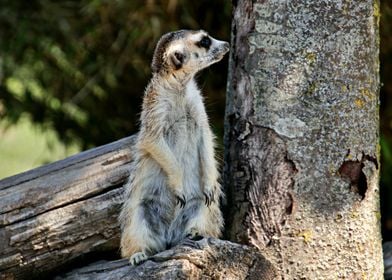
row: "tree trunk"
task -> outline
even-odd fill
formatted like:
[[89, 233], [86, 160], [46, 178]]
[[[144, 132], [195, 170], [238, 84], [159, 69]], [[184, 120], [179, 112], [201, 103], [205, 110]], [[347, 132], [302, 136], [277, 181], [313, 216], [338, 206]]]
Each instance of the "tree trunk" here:
[[378, 32], [379, 2], [371, 0], [345, 1], [311, 1], [246, 0], [233, 2], [232, 49], [230, 60], [225, 127], [225, 179], [228, 201], [226, 234], [230, 240], [252, 245], [264, 251], [287, 279], [382, 279], [383, 271], [380, 226], [379, 197], [378, 95], [379, 89]]
[[118, 250], [119, 238], [119, 227], [117, 219], [122, 201], [123, 184], [129, 175], [129, 165], [131, 158], [131, 147], [134, 138], [130, 137], [33, 170], [0, 181], [0, 279], [23, 279], [50, 273], [74, 259], [93, 252], [103, 251]]
[[143, 280], [158, 279], [223, 279], [275, 280], [277, 276], [276, 271], [272, 266], [258, 251], [253, 248], [229, 242], [211, 238], [206, 238], [186, 246], [178, 246], [174, 248], [160, 253], [152, 257], [143, 264], [136, 267], [129, 266], [128, 260], [122, 260], [110, 262], [101, 262], [72, 271], [63, 276], [57, 277], [56, 280], [87, 280], [128, 279], [132, 280], [137, 279]]

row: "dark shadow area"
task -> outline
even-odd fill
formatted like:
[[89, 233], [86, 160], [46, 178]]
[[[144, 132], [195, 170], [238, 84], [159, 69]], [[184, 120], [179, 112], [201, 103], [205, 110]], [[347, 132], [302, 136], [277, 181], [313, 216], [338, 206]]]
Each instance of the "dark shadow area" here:
[[392, 2], [388, 0], [381, 0], [380, 38], [380, 73], [381, 77], [380, 106], [380, 124], [381, 168], [380, 190], [381, 206], [381, 211], [382, 233], [384, 242], [392, 240], [392, 75], [391, 77], [392, 69]]
[[104, 260], [105, 261], [110, 261], [117, 260], [121, 258], [119, 250], [113, 250], [111, 251], [93, 252], [81, 256], [71, 261], [55, 270], [49, 271], [48, 273], [37, 276], [32, 277], [31, 279], [38, 280], [47, 280], [54, 279], [57, 277], [61, 277], [72, 270], [80, 268], [85, 267], [92, 263]]

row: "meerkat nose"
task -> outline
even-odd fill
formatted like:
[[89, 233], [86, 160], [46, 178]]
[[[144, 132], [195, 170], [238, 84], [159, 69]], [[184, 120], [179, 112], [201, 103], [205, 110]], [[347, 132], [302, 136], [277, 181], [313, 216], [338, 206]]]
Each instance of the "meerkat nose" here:
[[225, 51], [229, 51], [230, 47], [230, 44], [228, 42], [224, 42], [223, 47], [225, 50]]

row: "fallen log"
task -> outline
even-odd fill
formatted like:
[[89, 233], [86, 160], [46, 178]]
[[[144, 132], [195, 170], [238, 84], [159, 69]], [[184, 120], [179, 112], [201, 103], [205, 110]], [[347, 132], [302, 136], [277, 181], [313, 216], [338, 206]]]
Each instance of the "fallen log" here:
[[131, 158], [131, 147], [134, 141], [134, 137], [129, 137], [118, 141], [84, 152], [68, 158], [0, 181], [0, 279], [22, 279], [50, 273], [76, 258], [92, 252], [100, 251], [117, 250], [119, 237], [119, 227], [117, 223], [117, 218], [122, 201], [123, 185], [129, 174], [129, 165]]
[[57, 277], [56, 280], [98, 280], [121, 279], [143, 280], [158, 279], [241, 279], [268, 280], [277, 279], [277, 272], [269, 261], [263, 257], [261, 253], [254, 248], [222, 240], [210, 238], [205, 238], [196, 242], [187, 242], [191, 244], [178, 246], [174, 248], [160, 253], [152, 257], [143, 264], [133, 268], [126, 259], [108, 262], [98, 262], [86, 267], [74, 270], [62, 276]]

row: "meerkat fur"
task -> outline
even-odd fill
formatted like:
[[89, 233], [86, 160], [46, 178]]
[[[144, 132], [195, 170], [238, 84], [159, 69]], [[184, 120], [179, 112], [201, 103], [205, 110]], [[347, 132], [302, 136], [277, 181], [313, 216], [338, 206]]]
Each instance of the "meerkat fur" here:
[[130, 262], [135, 265], [145, 260], [151, 255], [177, 244], [186, 237], [204, 236], [219, 237], [223, 226], [223, 220], [219, 205], [222, 193], [218, 178], [218, 171], [214, 153], [214, 136], [210, 128], [202, 97], [194, 79], [196, 73], [214, 63], [220, 61], [230, 48], [227, 42], [216, 40], [203, 31], [180, 30], [163, 35], [156, 46], [152, 62], [153, 76], [144, 93], [141, 117], [141, 125], [134, 149], [134, 157], [130, 178], [126, 185], [125, 200], [119, 219], [121, 226], [121, 255], [130, 258]]

